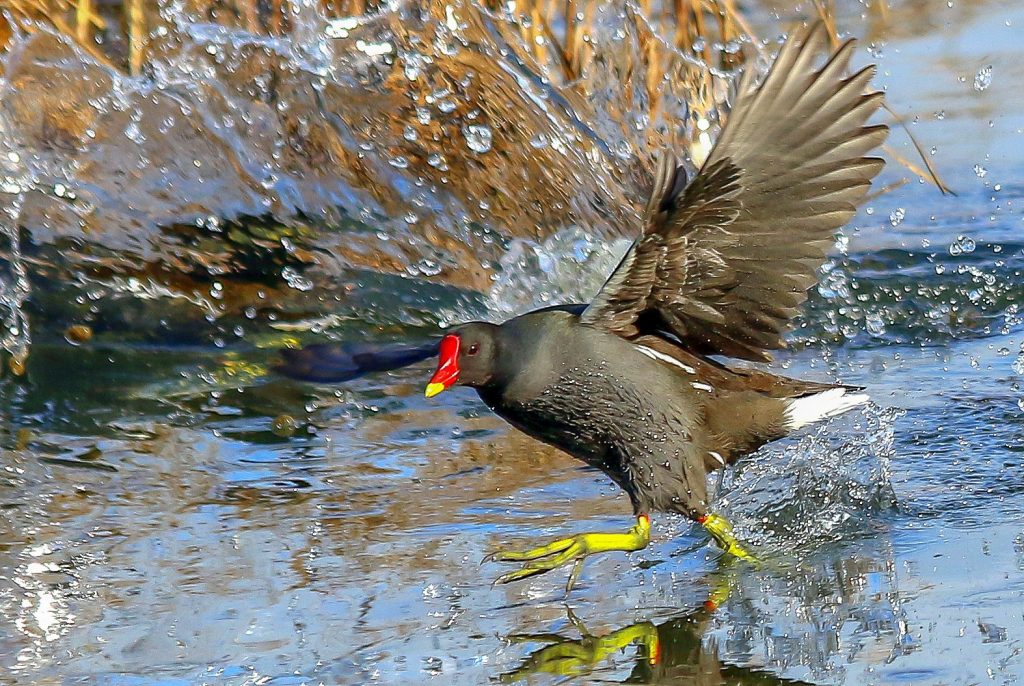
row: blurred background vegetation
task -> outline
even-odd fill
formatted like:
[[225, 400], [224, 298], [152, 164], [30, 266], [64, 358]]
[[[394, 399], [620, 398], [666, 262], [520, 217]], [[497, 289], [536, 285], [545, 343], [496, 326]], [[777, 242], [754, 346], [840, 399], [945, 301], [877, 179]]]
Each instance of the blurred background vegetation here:
[[[0, 16], [0, 45], [6, 46], [14, 30], [33, 32], [41, 21], [74, 38], [96, 58], [132, 74], [140, 73], [145, 67], [150, 34], [166, 21], [152, 0], [6, 0], [7, 12]], [[557, 59], [561, 60], [568, 76], [578, 75], [588, 56], [585, 35], [594, 17], [595, 4], [581, 0], [525, 0], [515, 3], [484, 0], [481, 4], [495, 11], [514, 5], [522, 19], [523, 33], [540, 58], [550, 42], [557, 46]], [[712, 45], [715, 41], [728, 42], [751, 32], [734, 0], [673, 0], [661, 3], [642, 0], [637, 5], [653, 22], [662, 36], [671, 37], [676, 47], [690, 51], [698, 43], [709, 63], [713, 62]], [[325, 16], [339, 18], [373, 13], [388, 3], [369, 0], [182, 0], [177, 7], [193, 16], [203, 16], [209, 22], [255, 34], [282, 36], [293, 30], [293, 5], [318, 1]], [[736, 51], [723, 51], [716, 57], [724, 64], [734, 64], [741, 58]], [[830, 2], [817, 4], [823, 15], [831, 16]], [[885, 0], [872, 0], [880, 12], [887, 12]]]

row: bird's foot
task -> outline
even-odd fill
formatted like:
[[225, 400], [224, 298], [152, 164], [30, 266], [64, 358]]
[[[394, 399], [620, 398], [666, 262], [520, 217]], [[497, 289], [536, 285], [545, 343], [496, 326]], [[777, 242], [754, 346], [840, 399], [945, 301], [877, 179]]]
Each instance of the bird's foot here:
[[735, 536], [731, 524], [723, 516], [716, 514], [709, 514], [701, 517], [698, 521], [714, 539], [719, 546], [727, 553], [744, 560], [756, 561], [756, 557], [745, 549]]
[[486, 557], [484, 561], [524, 562], [521, 568], [500, 576], [494, 583], [508, 583], [538, 575], [574, 562], [566, 586], [566, 594], [570, 592], [581, 570], [585, 558], [593, 554], [614, 551], [636, 551], [646, 547], [650, 539], [650, 518], [640, 514], [636, 524], [627, 533], [587, 533], [556, 540], [548, 544], [523, 551], [497, 551]]

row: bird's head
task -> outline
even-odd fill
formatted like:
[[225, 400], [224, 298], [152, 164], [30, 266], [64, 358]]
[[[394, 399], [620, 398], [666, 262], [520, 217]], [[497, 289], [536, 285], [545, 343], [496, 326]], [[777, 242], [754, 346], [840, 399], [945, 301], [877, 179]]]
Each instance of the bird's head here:
[[474, 322], [459, 327], [443, 337], [440, 343], [438, 367], [426, 388], [425, 395], [429, 398], [456, 384], [480, 388], [487, 385], [495, 380], [498, 363], [499, 336], [500, 326], [482, 322]]

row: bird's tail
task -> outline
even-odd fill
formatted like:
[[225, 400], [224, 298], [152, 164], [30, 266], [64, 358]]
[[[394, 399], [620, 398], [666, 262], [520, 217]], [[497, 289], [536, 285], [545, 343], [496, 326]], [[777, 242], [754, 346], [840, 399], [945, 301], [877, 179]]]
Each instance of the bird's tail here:
[[813, 423], [837, 416], [866, 403], [871, 399], [866, 393], [859, 392], [861, 388], [841, 386], [837, 386], [801, 397], [789, 399], [784, 414], [787, 430], [793, 431]]

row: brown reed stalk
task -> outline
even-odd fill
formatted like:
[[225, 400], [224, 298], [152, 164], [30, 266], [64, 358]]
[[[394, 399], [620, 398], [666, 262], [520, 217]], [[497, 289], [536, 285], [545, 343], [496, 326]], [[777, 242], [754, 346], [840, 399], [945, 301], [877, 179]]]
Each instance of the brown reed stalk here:
[[129, 74], [136, 75], [141, 73], [146, 51], [146, 28], [143, 0], [127, 0], [125, 7], [127, 17], [129, 53]]
[[84, 44], [91, 39], [91, 25], [89, 19], [92, 14], [91, 5], [91, 0], [78, 0], [76, 11], [76, 37], [79, 42]]

